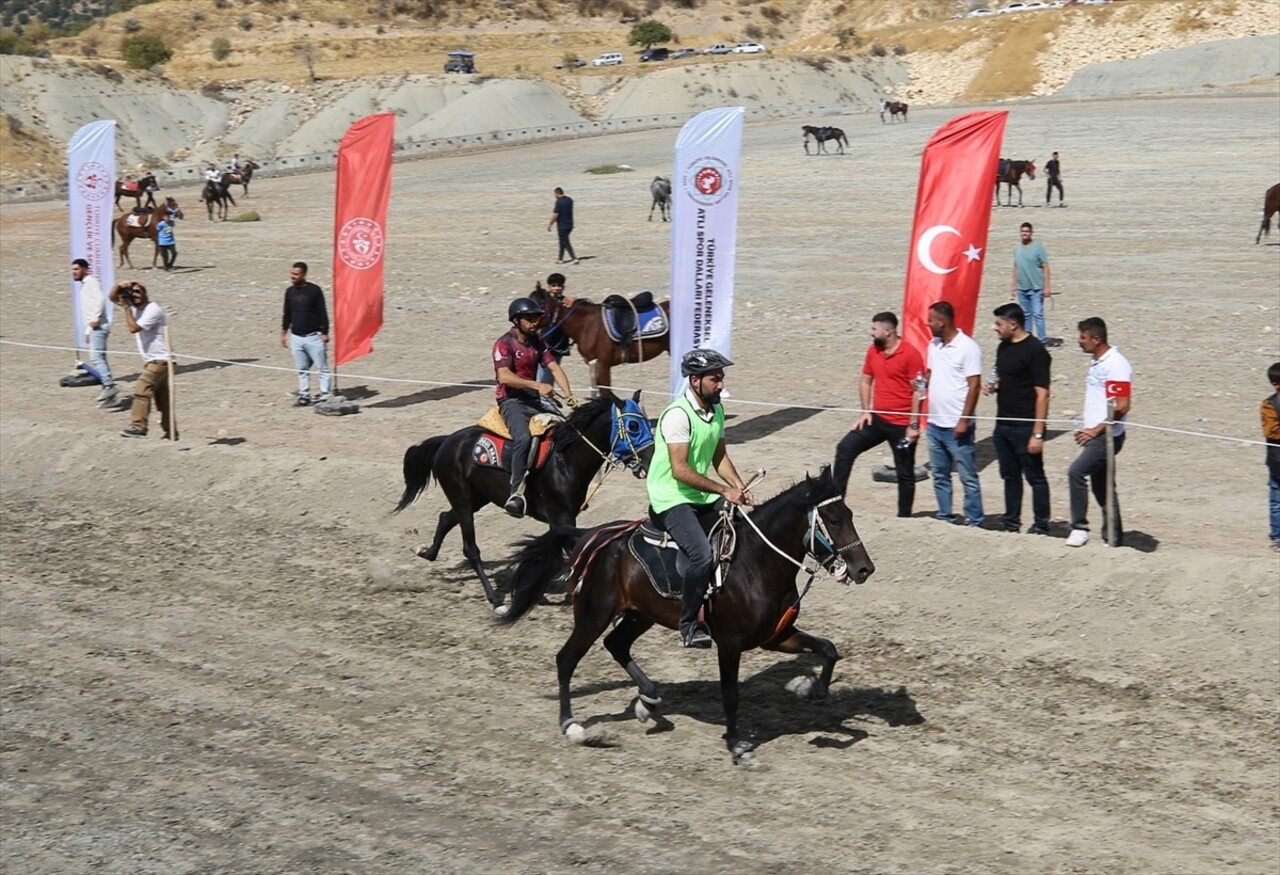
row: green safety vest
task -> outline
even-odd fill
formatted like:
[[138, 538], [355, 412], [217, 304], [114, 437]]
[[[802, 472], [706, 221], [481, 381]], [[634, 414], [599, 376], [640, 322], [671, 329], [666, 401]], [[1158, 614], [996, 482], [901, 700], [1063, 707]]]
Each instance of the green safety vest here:
[[725, 417], [722, 405], [716, 405], [711, 423], [702, 419], [686, 396], [682, 395], [659, 415], [658, 426], [655, 430], [655, 450], [646, 481], [650, 503], [655, 512], [662, 513], [680, 504], [706, 505], [718, 500], [719, 494], [706, 492], [678, 481], [673, 474], [669, 452], [662, 433], [661, 420], [670, 411], [677, 408], [683, 409], [689, 418], [691, 433], [687, 461], [692, 469], [705, 476], [712, 466], [716, 450], [723, 436]]

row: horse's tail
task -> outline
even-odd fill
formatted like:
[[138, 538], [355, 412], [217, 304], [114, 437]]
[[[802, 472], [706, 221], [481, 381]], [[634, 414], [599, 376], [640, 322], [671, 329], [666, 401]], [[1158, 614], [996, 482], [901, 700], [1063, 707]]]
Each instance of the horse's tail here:
[[392, 513], [398, 513], [410, 505], [429, 485], [433, 465], [440, 447], [447, 436], [442, 435], [429, 438], [423, 442], [406, 450], [403, 463], [403, 472], [405, 483], [405, 489], [399, 502]]
[[520, 550], [512, 559], [515, 569], [511, 579], [511, 603], [509, 611], [497, 619], [501, 625], [510, 625], [530, 611], [545, 594], [563, 564], [563, 556], [566, 550], [580, 539], [584, 530], [569, 526], [554, 528], [542, 535], [528, 537], [518, 542]]

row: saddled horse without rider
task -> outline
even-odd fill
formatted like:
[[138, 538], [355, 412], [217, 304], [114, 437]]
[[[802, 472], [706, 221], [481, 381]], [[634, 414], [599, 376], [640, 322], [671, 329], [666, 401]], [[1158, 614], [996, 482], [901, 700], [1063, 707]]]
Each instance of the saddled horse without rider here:
[[909, 106], [906, 102], [892, 101], [887, 103], [885, 108], [889, 113], [891, 122], [897, 121], [897, 116], [901, 114], [904, 124], [907, 120]]
[[[857, 532], [852, 516], [827, 467], [815, 478], [807, 478], [747, 512], [734, 508], [727, 516], [733, 525], [722, 537], [712, 533], [716, 553], [728, 556], [722, 587], [703, 607], [717, 650], [725, 720], [724, 738], [735, 762], [749, 761], [754, 745], [738, 736], [738, 678], [742, 653], [757, 648], [792, 654], [806, 652], [816, 654], [823, 664], [818, 679], [805, 676], [795, 692], [813, 699], [825, 699], [839, 653], [830, 641], [802, 631], [794, 626], [805, 592], [797, 591], [797, 571], [808, 573], [810, 584], [819, 567], [833, 573], [838, 581], [865, 582], [875, 568]], [[512, 623], [530, 611], [562, 573], [565, 551], [572, 551], [567, 581], [572, 593], [574, 626], [556, 657], [560, 730], [576, 740], [583, 740], [584, 730], [571, 711], [570, 686], [576, 666], [612, 623], [603, 645], [639, 687], [634, 713], [643, 722], [654, 716], [661, 722], [659, 689], [632, 658], [631, 645], [655, 624], [676, 629], [681, 608], [676, 550], [653, 546], [664, 539], [640, 520], [613, 523], [588, 530], [556, 528], [546, 534], [524, 540], [515, 561], [511, 609], [499, 622]]]
[[847, 138], [842, 129], [836, 127], [804, 125], [802, 129], [804, 136], [803, 142], [805, 153], [809, 155], [809, 140], [811, 136], [816, 142], [816, 154], [827, 154], [824, 143], [829, 140], [835, 140], [839, 154], [844, 154], [844, 147], [848, 142]]
[[668, 222], [671, 203], [672, 184], [669, 178], [656, 176], [651, 183], [649, 188], [652, 200], [648, 221], [652, 221], [653, 212], [655, 207], [660, 208], [660, 214], [662, 222]]
[[1271, 218], [1280, 210], [1280, 183], [1268, 188], [1264, 198], [1264, 215], [1254, 244], [1259, 244], [1264, 235], [1269, 235]]
[[611, 369], [619, 364], [648, 361], [669, 352], [669, 301], [654, 303], [652, 293], [643, 292], [630, 299], [617, 295], [608, 296], [601, 305], [584, 298], [576, 298], [568, 305], [562, 296], [551, 296], [538, 284], [530, 296], [547, 314], [547, 322], [542, 334], [554, 349], [556, 334], [563, 334], [573, 342], [591, 370], [593, 392], [608, 394], [612, 386]]
[[142, 207], [142, 199], [144, 195], [147, 201], [145, 207], [153, 210], [157, 205], [154, 194], [159, 188], [154, 173], [148, 173], [136, 181], [126, 182], [117, 179], [115, 185], [115, 204], [117, 209], [121, 209], [120, 200], [122, 196], [135, 199], [135, 209]]
[[[638, 478], [644, 476], [653, 451], [653, 434], [636, 392], [632, 398], [623, 400], [603, 398], [586, 403], [539, 438], [533, 451], [539, 461], [526, 479], [527, 515], [554, 527], [574, 525], [579, 511], [584, 508], [589, 482], [604, 464], [629, 467]], [[475, 513], [490, 503], [501, 508], [509, 495], [510, 463], [504, 465], [504, 449], [509, 456], [509, 436], [476, 424], [450, 434], [432, 437], [406, 451], [403, 463], [405, 489], [394, 512], [403, 511], [425, 490], [434, 476], [451, 506], [440, 514], [432, 543], [416, 549], [417, 556], [434, 561], [446, 536], [456, 525], [461, 529], [464, 554], [483, 585], [488, 602], [496, 609], [503, 604], [485, 571], [475, 535]]]
[[154, 244], [152, 268], [155, 268], [160, 254], [160, 249], [155, 232], [155, 225], [166, 216], [175, 219], [183, 219], [183, 213], [175, 199], [170, 196], [165, 198], [164, 203], [156, 206], [152, 211], [140, 215], [134, 211], [116, 218], [112, 225], [113, 244], [117, 237], [120, 241], [118, 265], [127, 263], [130, 268], [134, 268], [129, 255], [129, 247], [134, 239], [151, 239]]
[[1008, 205], [1012, 206], [1012, 192], [1015, 187], [1019, 193], [1019, 206], [1022, 206], [1022, 192], [1019, 182], [1024, 173], [1029, 179], [1034, 180], [1036, 168], [1034, 160], [1013, 160], [1000, 158], [996, 169], [995, 188], [996, 207], [1001, 205], [999, 196], [1001, 183], [1008, 185]]

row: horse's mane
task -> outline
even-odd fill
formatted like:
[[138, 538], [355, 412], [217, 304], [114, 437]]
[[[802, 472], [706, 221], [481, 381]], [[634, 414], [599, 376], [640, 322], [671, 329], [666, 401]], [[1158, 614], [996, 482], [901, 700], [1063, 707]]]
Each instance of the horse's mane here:
[[830, 466], [824, 465], [816, 476], [812, 477], [807, 476], [776, 495], [759, 504], [752, 513], [758, 524], [763, 525], [780, 515], [792, 510], [807, 510], [825, 499], [841, 495], [831, 473]]
[[568, 416], [567, 423], [575, 427], [564, 429], [558, 429], [557, 444], [560, 448], [565, 449], [582, 442], [581, 432], [587, 431], [600, 415], [608, 415], [609, 408], [613, 406], [613, 401], [608, 396], [597, 398], [579, 406]]

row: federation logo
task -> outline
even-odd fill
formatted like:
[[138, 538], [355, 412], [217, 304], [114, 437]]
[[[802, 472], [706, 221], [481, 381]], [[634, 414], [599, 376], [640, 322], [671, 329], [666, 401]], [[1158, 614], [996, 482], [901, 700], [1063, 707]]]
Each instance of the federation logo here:
[[384, 237], [381, 227], [373, 220], [363, 217], [357, 217], [347, 222], [340, 230], [337, 239], [337, 252], [342, 261], [353, 269], [366, 270], [375, 266], [381, 261], [384, 245]]
[[111, 185], [112, 175], [104, 165], [91, 161], [83, 164], [76, 176], [76, 188], [80, 195], [88, 201], [100, 201], [108, 196]]
[[702, 157], [691, 162], [684, 174], [684, 189], [694, 201], [705, 206], [713, 206], [721, 202], [732, 192], [734, 180], [732, 172], [726, 162], [714, 157]]

